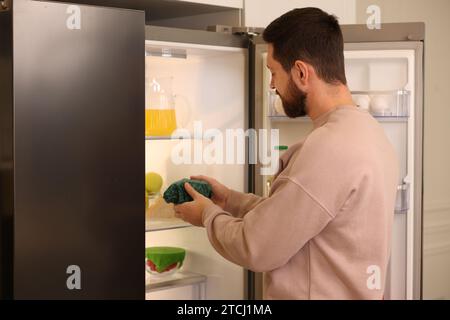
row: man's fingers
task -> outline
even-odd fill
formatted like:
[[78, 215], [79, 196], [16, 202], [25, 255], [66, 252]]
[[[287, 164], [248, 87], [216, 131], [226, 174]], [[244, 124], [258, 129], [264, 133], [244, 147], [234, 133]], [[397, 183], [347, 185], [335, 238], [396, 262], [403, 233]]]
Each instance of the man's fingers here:
[[204, 181], [210, 183], [208, 184], [212, 184], [214, 181], [214, 179], [210, 177], [202, 175], [199, 175], [195, 176], [191, 176], [190, 179], [195, 180]]
[[195, 200], [199, 197], [200, 194], [188, 183], [184, 183], [186, 184], [184, 185], [185, 189], [190, 196]]

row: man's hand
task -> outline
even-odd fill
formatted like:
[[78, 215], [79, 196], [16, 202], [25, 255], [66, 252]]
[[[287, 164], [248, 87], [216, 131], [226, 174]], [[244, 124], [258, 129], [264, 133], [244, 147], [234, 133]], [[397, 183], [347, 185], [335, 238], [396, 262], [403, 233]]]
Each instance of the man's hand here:
[[212, 196], [211, 200], [217, 205], [223, 209], [225, 209], [225, 207], [230, 191], [230, 189], [213, 178], [206, 176], [201, 175], [197, 176], [191, 176], [190, 178], [194, 180], [198, 180], [206, 182], [210, 184], [212, 188]]
[[193, 224], [191, 225], [202, 227], [203, 225], [202, 216], [205, 208], [213, 204], [213, 202], [209, 199], [196, 191], [189, 183], [185, 183], [184, 187], [186, 191], [194, 200], [189, 202], [174, 206], [176, 217], [180, 218], [187, 222]]

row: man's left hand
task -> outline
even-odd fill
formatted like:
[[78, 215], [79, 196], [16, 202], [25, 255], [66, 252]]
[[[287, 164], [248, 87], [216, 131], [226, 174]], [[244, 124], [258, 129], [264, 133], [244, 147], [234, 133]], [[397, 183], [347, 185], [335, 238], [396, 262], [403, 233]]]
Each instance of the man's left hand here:
[[191, 225], [202, 227], [203, 225], [203, 210], [214, 203], [209, 199], [196, 191], [189, 183], [185, 183], [184, 187], [187, 192], [193, 199], [193, 201], [182, 203], [184, 204], [176, 205], [174, 206], [176, 217], [180, 218], [187, 222], [193, 224]]

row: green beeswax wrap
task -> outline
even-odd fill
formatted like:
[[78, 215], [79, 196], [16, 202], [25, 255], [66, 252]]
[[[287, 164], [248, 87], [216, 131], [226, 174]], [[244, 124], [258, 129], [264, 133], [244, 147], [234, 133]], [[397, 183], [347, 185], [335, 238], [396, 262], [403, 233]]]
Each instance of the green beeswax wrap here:
[[192, 197], [188, 194], [183, 185], [187, 182], [198, 192], [206, 197], [211, 198], [212, 194], [212, 189], [209, 183], [202, 181], [186, 179], [183, 179], [176, 182], [169, 186], [169, 187], [164, 193], [163, 197], [167, 203], [173, 203], [176, 205], [183, 204], [181, 203], [192, 201]]

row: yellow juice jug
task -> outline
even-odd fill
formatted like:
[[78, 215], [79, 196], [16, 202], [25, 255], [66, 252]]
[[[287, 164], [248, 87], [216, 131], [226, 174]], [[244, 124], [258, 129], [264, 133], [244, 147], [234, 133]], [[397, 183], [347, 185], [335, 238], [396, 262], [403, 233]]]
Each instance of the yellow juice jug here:
[[146, 94], [145, 127], [145, 136], [170, 136], [177, 128], [177, 123], [174, 99], [174, 95], [172, 93], [172, 77], [162, 77], [160, 78], [152, 78], [151, 80], [147, 77]]
[[176, 118], [176, 114], [174, 109], [145, 109], [145, 136], [170, 136], [177, 128]]

